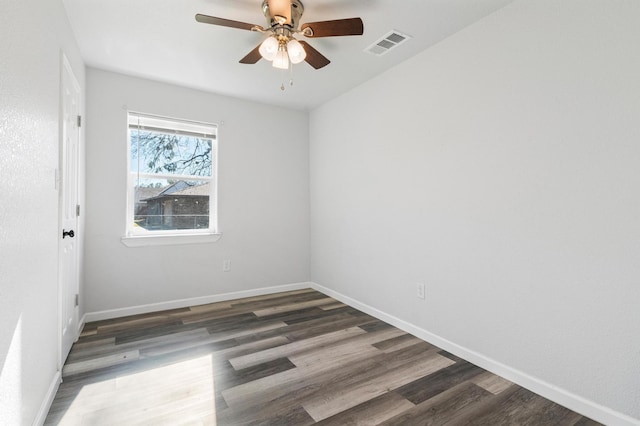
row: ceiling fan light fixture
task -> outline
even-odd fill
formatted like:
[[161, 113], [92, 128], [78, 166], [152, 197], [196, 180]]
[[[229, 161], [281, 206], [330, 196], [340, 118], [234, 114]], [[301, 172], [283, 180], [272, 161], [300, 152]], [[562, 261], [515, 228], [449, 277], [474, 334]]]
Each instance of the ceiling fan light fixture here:
[[262, 10], [268, 25], [264, 27], [248, 23], [208, 15], [196, 14], [196, 21], [208, 24], [257, 32], [267, 35], [265, 39], [240, 60], [240, 64], [256, 64], [261, 58], [272, 62], [273, 67], [281, 69], [290, 69], [292, 64], [297, 64], [305, 61], [316, 70], [329, 65], [331, 61], [305, 41], [294, 40], [297, 35], [313, 38], [364, 35], [364, 25], [360, 17], [311, 22], [299, 25], [304, 12], [303, 0], [262, 0]]
[[278, 41], [274, 36], [270, 36], [261, 43], [259, 50], [260, 55], [266, 60], [273, 61], [276, 57], [278, 53], [279, 45]]
[[296, 64], [300, 63], [305, 60], [306, 56], [306, 52], [300, 42], [292, 38], [287, 44], [287, 49], [289, 58], [292, 64]]
[[275, 68], [284, 69], [288, 69], [289, 67], [289, 58], [287, 52], [285, 48], [280, 48], [277, 53], [273, 61], [272, 66]]

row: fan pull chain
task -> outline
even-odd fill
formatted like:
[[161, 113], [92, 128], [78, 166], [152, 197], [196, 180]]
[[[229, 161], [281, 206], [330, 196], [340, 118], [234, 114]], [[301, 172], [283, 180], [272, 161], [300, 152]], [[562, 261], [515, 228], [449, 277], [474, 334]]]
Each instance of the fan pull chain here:
[[[289, 63], [289, 67], [288, 68], [290, 72], [290, 76], [289, 83], [290, 86], [293, 86], [293, 67], [291, 63]], [[284, 80], [281, 84], [281, 88], [280, 86], [281, 91], [285, 91], [285, 87]], [[283, 72], [286, 72], [284, 69]]]
[[291, 65], [289, 66], [290, 74], [290, 78], [289, 82], [290, 86], [293, 86], [294, 83], [293, 78], [293, 65]]
[[[293, 86], [294, 84], [293, 71], [293, 67], [291, 63], [290, 63], [288, 68], [289, 70], [289, 86]], [[284, 82], [284, 77], [280, 87], [281, 91], [285, 91], [285, 87], [286, 89]], [[287, 71], [286, 70], [282, 70], [283, 73]]]

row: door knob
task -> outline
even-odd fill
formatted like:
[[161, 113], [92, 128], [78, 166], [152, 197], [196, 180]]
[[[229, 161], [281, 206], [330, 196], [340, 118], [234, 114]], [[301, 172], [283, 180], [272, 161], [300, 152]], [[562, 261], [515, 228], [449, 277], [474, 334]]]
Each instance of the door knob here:
[[72, 238], [76, 235], [75, 234], [73, 230], [65, 231], [63, 228], [62, 237], [63, 239], [68, 236], [71, 238]]

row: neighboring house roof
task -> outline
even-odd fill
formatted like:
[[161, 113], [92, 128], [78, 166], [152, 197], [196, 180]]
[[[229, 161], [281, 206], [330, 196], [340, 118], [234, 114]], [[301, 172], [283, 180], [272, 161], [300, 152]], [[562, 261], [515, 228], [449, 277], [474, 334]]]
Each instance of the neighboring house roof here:
[[150, 187], [137, 187], [134, 192], [135, 203], [138, 203], [146, 201], [148, 199], [156, 197], [162, 190], [162, 188]]
[[172, 194], [180, 191], [186, 188], [188, 188], [191, 186], [186, 182], [181, 180], [174, 183], [167, 187], [159, 193], [158, 192], [157, 196], [160, 196]]
[[148, 197], [150, 198], [141, 199], [141, 201], [147, 201], [155, 199], [159, 199], [171, 196], [171, 197], [178, 196], [207, 196], [210, 194], [208, 182], [203, 184], [197, 185], [190, 185], [186, 182], [180, 181], [173, 184], [154, 196]]
[[205, 183], [203, 184], [191, 186], [180, 191], [173, 192], [171, 195], [192, 196], [208, 196], [210, 193], [209, 187], [209, 183]]

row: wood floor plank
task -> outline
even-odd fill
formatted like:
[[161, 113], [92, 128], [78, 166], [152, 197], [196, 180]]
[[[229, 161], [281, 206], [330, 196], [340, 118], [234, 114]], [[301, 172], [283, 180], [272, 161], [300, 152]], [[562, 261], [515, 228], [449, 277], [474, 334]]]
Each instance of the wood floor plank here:
[[431, 355], [410, 365], [405, 365], [383, 373], [369, 380], [359, 382], [353, 385], [336, 389], [329, 394], [325, 394], [302, 404], [314, 420], [319, 421], [325, 419], [385, 393], [395, 389], [414, 380], [427, 375], [451, 365], [453, 361], [436, 353], [431, 353]]
[[264, 295], [254, 296], [232, 300], [233, 306], [240, 306], [255, 302], [262, 302], [275, 299], [287, 301], [292, 300], [299, 300], [299, 295], [311, 295], [317, 298], [326, 297], [326, 296], [312, 289], [308, 288], [307, 289], [303, 289], [284, 292], [273, 293]]
[[312, 307], [318, 307], [324, 305], [328, 305], [333, 303], [336, 301], [334, 299], [328, 297], [324, 298], [318, 299], [303, 302], [279, 305], [269, 308], [261, 309], [254, 311], [254, 314], [259, 317], [263, 317], [297, 310]]
[[328, 322], [323, 318], [322, 323], [312, 326], [308, 323], [300, 323], [289, 327], [290, 331], [286, 333], [286, 336], [293, 341], [309, 339], [310, 338], [325, 335], [334, 332], [355, 327], [359, 327], [372, 321], [372, 318], [365, 316], [353, 316], [345, 313], [344, 316], [336, 316], [332, 321]]
[[[274, 317], [256, 319], [252, 324], [261, 324], [274, 321], [279, 322], [284, 322], [287, 327], [275, 328], [272, 330], [260, 331], [244, 336], [238, 336], [237, 339], [240, 343], [276, 336], [284, 336], [293, 341], [316, 336], [326, 331], [336, 331], [342, 328], [348, 328], [354, 325], [360, 325], [365, 324], [370, 321], [370, 317], [356, 316], [346, 312], [336, 312], [328, 316], [321, 316], [311, 315], [303, 321], [297, 321], [289, 322], [284, 318], [274, 319]], [[342, 320], [346, 320], [346, 327], [338, 327], [337, 324]], [[241, 327], [248, 327], [248, 324]], [[362, 317], [363, 320], [357, 319]], [[319, 310], [317, 312], [325, 312]]]
[[384, 422], [382, 425], [387, 426], [408, 426], [419, 425], [429, 426], [444, 425], [454, 420], [469, 407], [474, 407], [484, 401], [493, 397], [491, 393], [468, 381], [466, 381], [443, 392]]
[[405, 334], [394, 337], [384, 341], [378, 342], [372, 345], [379, 349], [386, 352], [390, 352], [422, 342], [422, 340], [410, 334], [406, 333]]
[[581, 417], [573, 426], [600, 426], [601, 424], [595, 421], [585, 417]]
[[290, 344], [291, 342], [284, 336], [275, 336], [275, 337], [239, 344], [236, 346], [218, 350], [211, 350], [212, 355], [223, 357], [229, 359], [246, 356], [255, 353], [273, 349]]
[[217, 413], [217, 422], [212, 425], [225, 426], [307, 426], [317, 424], [306, 412], [301, 406], [294, 406], [284, 410], [274, 410], [271, 405], [266, 405], [258, 407], [250, 412], [241, 412], [225, 411]]
[[290, 304], [319, 299], [326, 298], [327, 296], [311, 289], [303, 290], [259, 296], [241, 299], [233, 300], [233, 307], [240, 309], [244, 309], [247, 311], [253, 311], [266, 307]]
[[340, 330], [303, 340], [296, 341], [286, 345], [230, 359], [230, 361], [234, 368], [238, 370], [252, 366], [281, 357], [288, 356], [305, 351], [309, 351], [327, 344], [341, 340], [350, 338], [365, 332], [360, 327], [351, 327], [346, 329]]
[[263, 378], [292, 369], [297, 367], [287, 358], [282, 358], [264, 363], [254, 367], [250, 367], [237, 372], [229, 363], [228, 368], [222, 363], [217, 368], [215, 380], [220, 389], [228, 389]]
[[[152, 345], [141, 344], [142, 347], [141, 352], [146, 356], [154, 356], [191, 348], [194, 348], [205, 345], [211, 345], [216, 348], [215, 351], [221, 350], [220, 346], [215, 346], [214, 343], [221, 343], [227, 341], [231, 341], [228, 346], [235, 347], [239, 346], [235, 340], [236, 338], [264, 331], [277, 329], [287, 325], [283, 323], [270, 323], [251, 328], [245, 330], [237, 329], [233, 331], [217, 333], [212, 335], [206, 330], [202, 328], [203, 334], [196, 339], [190, 339], [186, 340], [178, 339], [168, 339], [164, 342], [159, 343]], [[278, 339], [283, 344], [291, 342], [285, 338]]]
[[398, 389], [398, 393], [413, 403], [418, 404], [431, 398], [459, 384], [468, 380], [472, 380], [483, 373], [483, 369], [465, 361], [459, 361], [441, 370], [423, 378], [414, 381]]
[[75, 349], [68, 355], [67, 364], [73, 364], [89, 358], [93, 358], [102, 357], [126, 351], [130, 349], [135, 349], [141, 352], [156, 347], [162, 347], [168, 345], [173, 345], [188, 344], [191, 342], [209, 338], [211, 334], [205, 329], [196, 329], [183, 332], [174, 333], [169, 335], [162, 335], [127, 343], [116, 345], [115, 340], [111, 338], [98, 345], [93, 344], [76, 351]]
[[334, 318], [335, 315], [343, 314], [356, 315], [364, 315], [364, 314], [350, 307], [341, 308], [331, 311], [326, 311], [318, 307], [310, 307], [312, 308], [299, 309], [299, 310], [284, 312], [260, 319], [264, 320], [279, 320], [291, 325], [295, 325], [301, 323], [305, 323], [309, 321]]
[[115, 336], [97, 340], [89, 342], [78, 342], [72, 346], [71, 350], [67, 358], [67, 362], [73, 362], [80, 359], [94, 357], [107, 352], [115, 346]]
[[294, 295], [284, 294], [272, 295], [272, 297], [263, 297], [263, 296], [241, 299], [234, 301], [209, 305], [204, 305], [198, 308], [193, 308], [189, 313], [179, 313], [176, 317], [186, 324], [218, 318], [223, 318], [238, 315], [245, 315], [250, 313], [254, 316], [253, 311], [272, 308], [287, 305], [292, 305], [317, 300], [327, 297], [317, 292], [302, 292]]
[[501, 377], [489, 372], [484, 372], [484, 373], [474, 378], [472, 381], [481, 387], [496, 395], [509, 388], [513, 383]]
[[70, 364], [66, 364], [63, 368], [62, 374], [63, 378], [73, 375], [93, 370], [116, 365], [133, 361], [139, 358], [139, 350], [130, 350], [96, 358], [92, 358], [84, 361], [81, 361]]
[[249, 423], [252, 426], [258, 426], [265, 425], [263, 426], [286, 425], [307, 426], [315, 424], [315, 422], [302, 407], [295, 407], [294, 409], [281, 412], [276, 412], [272, 411], [260, 413], [256, 416], [259, 420], [254, 420]]
[[83, 329], [79, 337], [85, 337], [98, 334], [97, 333], [97, 328], [92, 330], [88, 329]]
[[218, 302], [207, 304], [193, 306], [189, 308], [189, 313], [182, 316], [180, 318], [187, 316], [191, 314], [198, 314], [208, 312], [213, 312], [221, 310], [227, 310], [232, 308], [232, 301], [225, 301], [223, 302]]
[[569, 410], [541, 397], [530, 391], [520, 387], [512, 386], [492, 397], [487, 404], [478, 406], [452, 421], [447, 423], [452, 426], [472, 425], [481, 426], [506, 426], [514, 424], [537, 424], [567, 426], [575, 424], [581, 416]]
[[144, 326], [149, 326], [161, 324], [164, 324], [170, 316], [168, 315], [157, 315], [153, 316], [146, 316], [141, 318], [135, 317], [124, 321], [98, 326], [97, 333], [102, 334], [112, 333], [117, 331], [128, 330], [135, 327]]
[[324, 310], [332, 310], [342, 308], [348, 306], [343, 303], [339, 302], [335, 302], [337, 303], [334, 303], [322, 306], [320, 308]]
[[387, 420], [396, 416], [414, 407], [414, 404], [395, 392], [387, 392], [380, 396], [366, 401], [340, 413], [327, 418], [316, 423], [317, 425], [328, 426], [372, 426], [380, 424]]
[[127, 322], [138, 319], [142, 319], [152, 317], [157, 317], [160, 315], [165, 316], [169, 318], [176, 314], [184, 313], [188, 313], [190, 310], [190, 308], [178, 308], [174, 309], [157, 312], [151, 312], [120, 317], [96, 321], [85, 324], [84, 330], [96, 330], [103, 326], [113, 324], [118, 324], [123, 322]]
[[375, 331], [381, 329], [394, 327], [389, 324], [383, 321], [379, 320], [373, 322], [361, 327], [364, 330], [368, 332]]
[[[120, 345], [133, 342], [138, 342], [148, 340], [154, 338], [162, 338], [173, 334], [185, 332], [203, 327], [197, 324], [191, 327], [187, 326], [176, 320], [170, 322], [148, 327], [141, 327], [121, 332], [116, 335], [116, 345]], [[100, 331], [97, 336], [101, 336]]]
[[305, 384], [305, 377], [297, 367], [293, 369], [278, 373], [230, 388], [222, 391], [222, 394], [228, 406], [231, 407], [242, 405], [254, 405], [265, 400], [290, 391], [303, 387]]
[[237, 339], [237, 338], [249, 335], [253, 335], [267, 331], [281, 329], [287, 327], [287, 324], [281, 321], [274, 321], [272, 322], [257, 322], [255, 324], [248, 324], [244, 326], [235, 327], [231, 329], [223, 331], [220, 331], [209, 328], [207, 330], [210, 335], [210, 338], [214, 341], [220, 341], [230, 339]]
[[387, 339], [391, 336], [397, 336], [405, 333], [402, 331], [394, 328], [372, 333], [365, 333], [351, 338], [338, 341], [313, 350], [289, 355], [289, 359], [297, 366], [302, 368], [320, 365], [326, 365], [328, 369], [338, 365], [346, 365], [353, 362], [374, 356], [381, 351], [374, 346], [377, 342]]

